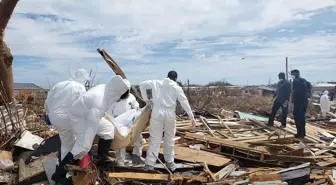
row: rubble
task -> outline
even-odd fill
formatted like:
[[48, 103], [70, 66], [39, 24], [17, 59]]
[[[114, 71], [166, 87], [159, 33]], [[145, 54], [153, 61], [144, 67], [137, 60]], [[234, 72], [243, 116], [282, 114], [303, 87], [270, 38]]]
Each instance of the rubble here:
[[[234, 185], [242, 184], [263, 185], [301, 185], [336, 184], [336, 162], [335, 158], [336, 150], [336, 128], [332, 120], [336, 119], [336, 115], [330, 111], [328, 119], [319, 119], [318, 113], [312, 104], [309, 110], [306, 128], [307, 136], [303, 139], [295, 139], [296, 128], [294, 122], [289, 114], [287, 128], [281, 128], [279, 122], [275, 122], [275, 127], [266, 126], [268, 116], [272, 106], [272, 98], [255, 93], [253, 88], [248, 89], [249, 93], [243, 88], [228, 88], [223, 86], [214, 90], [204, 87], [194, 90], [187, 90], [187, 95], [190, 101], [197, 119], [196, 130], [192, 132], [190, 121], [185, 119], [186, 115], [179, 114], [176, 124], [177, 132], [175, 138], [175, 160], [178, 169], [173, 173], [165, 167], [163, 157], [163, 149], [161, 145], [158, 161], [162, 161], [155, 166], [155, 170], [146, 170], [143, 164], [133, 164], [128, 158], [125, 167], [116, 166], [102, 170], [95, 167], [93, 162], [85, 169], [78, 166], [66, 166], [75, 184], [200, 184], [217, 185], [221, 184]], [[55, 130], [44, 122], [45, 118], [43, 109], [44, 99], [40, 97], [28, 97], [19, 105], [5, 103], [1, 108], [0, 129], [0, 183], [17, 184], [46, 184], [47, 180], [52, 185], [50, 177], [54, 171], [58, 159], [56, 154], [60, 147], [60, 140]], [[127, 151], [131, 152], [132, 144], [140, 133], [145, 139], [142, 157], [145, 157], [149, 142], [148, 121], [150, 110], [146, 109], [145, 113], [136, 121], [142, 123], [132, 129], [127, 136], [117, 134], [110, 153], [113, 160], [113, 149], [127, 146]], [[111, 67], [117, 70], [119, 74], [126, 76], [105, 51], [98, 50]], [[96, 144], [92, 149], [92, 161], [94, 161]], [[133, 93], [138, 92], [134, 88]]]

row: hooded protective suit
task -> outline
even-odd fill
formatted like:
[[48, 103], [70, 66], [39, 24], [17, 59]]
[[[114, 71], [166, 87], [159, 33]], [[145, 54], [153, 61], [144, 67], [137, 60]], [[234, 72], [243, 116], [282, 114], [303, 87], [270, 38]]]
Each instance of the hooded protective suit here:
[[157, 157], [159, 152], [163, 133], [164, 130], [164, 154], [165, 162], [169, 164], [174, 162], [174, 138], [176, 130], [176, 122], [175, 120], [176, 116], [175, 112], [177, 101], [178, 100], [183, 108], [187, 113], [190, 119], [194, 121], [194, 116], [190, 107], [188, 100], [185, 95], [182, 89], [175, 81], [166, 78], [162, 81], [154, 80], [143, 81], [140, 85], [141, 94], [145, 101], [148, 101], [147, 93], [146, 89], [152, 89], [152, 98], [153, 105], [149, 128], [150, 134], [150, 140], [149, 147], [147, 152], [146, 165], [153, 166], [156, 164], [156, 157], [152, 154], [154, 153]]
[[329, 93], [328, 91], [324, 91], [323, 95], [320, 98], [320, 106], [323, 118], [324, 117], [325, 117], [328, 111], [329, 112], [330, 110], [330, 104], [328, 95]]
[[[138, 110], [139, 108], [139, 103], [137, 102], [135, 97], [131, 94], [130, 94], [128, 98], [124, 100], [121, 100], [112, 105], [111, 109], [109, 112], [109, 114], [116, 118], [117, 117], [129, 110], [134, 109]], [[143, 139], [141, 135], [134, 144], [134, 146], [132, 154], [140, 157], [142, 152]], [[116, 150], [116, 154], [117, 164], [121, 166], [125, 165], [124, 164], [126, 153], [126, 148], [122, 148], [124, 149], [120, 149]], [[128, 127], [132, 127], [132, 123], [131, 125]], [[127, 124], [126, 127], [128, 126]]]
[[[113, 77], [109, 83], [96, 86], [88, 91], [73, 103], [69, 111], [72, 122], [73, 130], [76, 136], [76, 141], [71, 151], [75, 159], [81, 159], [90, 149], [93, 141], [96, 134], [100, 136], [100, 131], [109, 132], [109, 134], [105, 134], [103, 135], [110, 138], [103, 138], [106, 139], [113, 139], [114, 128], [112, 124], [103, 124], [104, 121], [101, 121], [103, 117], [110, 107], [113, 104], [118, 101], [125, 92], [130, 89], [130, 84], [128, 80], [124, 79], [117, 75]], [[104, 130], [100, 128], [105, 127]]]
[[128, 110], [133, 109], [139, 109], [139, 103], [137, 102], [135, 97], [131, 94], [130, 93], [128, 98], [124, 100], [120, 100], [114, 104], [112, 106], [109, 111], [109, 114], [113, 116], [114, 117], [116, 117], [122, 114]]
[[73, 76], [73, 77], [68, 80], [57, 83], [48, 93], [47, 98], [45, 102], [44, 107], [51, 123], [52, 123], [57, 130], [58, 130], [61, 142], [61, 159], [63, 159], [65, 155], [69, 152], [73, 145], [75, 140], [74, 134], [72, 130], [68, 113], [68, 110], [71, 106], [80, 96], [86, 92], [86, 90], [84, 86], [85, 82], [89, 79], [88, 73], [83, 69], [79, 69]]

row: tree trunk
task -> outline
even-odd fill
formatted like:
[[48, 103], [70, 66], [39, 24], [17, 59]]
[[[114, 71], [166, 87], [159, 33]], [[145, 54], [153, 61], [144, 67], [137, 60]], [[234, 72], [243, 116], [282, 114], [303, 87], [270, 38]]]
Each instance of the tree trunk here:
[[[6, 95], [8, 99], [5, 101], [12, 102], [14, 99], [14, 87], [12, 67], [13, 60], [13, 56], [10, 49], [7, 45], [4, 40], [5, 30], [8, 23], [10, 19], [15, 7], [19, 0], [0, 0], [0, 91], [1, 93]], [[4, 101], [0, 100], [0, 105], [2, 105]], [[3, 87], [4, 88], [5, 91], [3, 91]], [[3, 82], [3, 86], [2, 85]]]

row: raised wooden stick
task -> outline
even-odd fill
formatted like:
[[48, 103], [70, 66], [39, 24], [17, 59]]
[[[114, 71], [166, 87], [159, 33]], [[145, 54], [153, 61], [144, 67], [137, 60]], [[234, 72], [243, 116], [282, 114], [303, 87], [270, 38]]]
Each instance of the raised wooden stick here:
[[[126, 75], [113, 58], [103, 49], [98, 48], [97, 50], [101, 55], [105, 61], [109, 66], [115, 73], [116, 75], [120, 75], [122, 78], [127, 79]], [[132, 93], [136, 98], [140, 105], [140, 107], [144, 107], [146, 104], [146, 102], [142, 99], [140, 94], [139, 93], [135, 88], [131, 87], [131, 89], [130, 93]]]

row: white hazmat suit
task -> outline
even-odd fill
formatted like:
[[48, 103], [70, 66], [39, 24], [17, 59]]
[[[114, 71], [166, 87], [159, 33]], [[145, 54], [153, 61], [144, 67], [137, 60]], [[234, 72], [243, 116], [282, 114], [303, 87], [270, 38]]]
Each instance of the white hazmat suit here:
[[[139, 103], [137, 102], [135, 97], [131, 94], [130, 94], [128, 98], [124, 100], [121, 100], [112, 105], [111, 109], [108, 113], [114, 117], [115, 118], [123, 114], [129, 110], [133, 109], [138, 110], [139, 108]], [[143, 138], [141, 134], [134, 144], [134, 146], [132, 154], [140, 157], [142, 153], [143, 143]], [[117, 149], [116, 152], [116, 160], [118, 165], [120, 166], [124, 166], [125, 159], [126, 153], [126, 148], [121, 148], [123, 149]], [[119, 125], [122, 126], [126, 127], [129, 129], [134, 125], [132, 124], [128, 124], [127, 122], [127, 125]]]
[[163, 81], [155, 80], [150, 80], [140, 83], [140, 88], [141, 94], [145, 101], [148, 101], [147, 93], [147, 89], [152, 89], [152, 101], [153, 103], [149, 129], [150, 135], [149, 147], [147, 152], [146, 165], [149, 166], [155, 166], [157, 160], [155, 156], [158, 156], [162, 139], [163, 132], [164, 130], [164, 157], [166, 164], [174, 164], [174, 138], [176, 131], [176, 116], [175, 112], [176, 108], [177, 100], [179, 101], [182, 107], [187, 113], [190, 119], [194, 122], [194, 116], [191, 109], [188, 101], [181, 87], [174, 81], [166, 77]]
[[[118, 101], [125, 92], [130, 89], [130, 83], [128, 80], [124, 79], [117, 75], [112, 78], [110, 82], [106, 84], [102, 84], [94, 87], [88, 91], [77, 100], [72, 106], [69, 111], [72, 122], [73, 130], [76, 136], [76, 141], [71, 151], [75, 159], [80, 159], [90, 150], [93, 141], [96, 134], [99, 136], [104, 136], [103, 139], [108, 140], [113, 139], [114, 135], [114, 127], [111, 122], [111, 124], [102, 124], [107, 122], [101, 121], [103, 117], [110, 107], [113, 104]], [[106, 127], [103, 130], [102, 127]], [[102, 135], [102, 131], [104, 134]]]
[[321, 108], [322, 117], [326, 117], [328, 111], [329, 112], [330, 110], [330, 104], [328, 95], [329, 93], [328, 91], [324, 91], [323, 95], [320, 98], [320, 110]]
[[68, 110], [71, 106], [80, 96], [86, 92], [85, 86], [84, 85], [89, 78], [89, 74], [83, 69], [79, 69], [73, 76], [73, 77], [68, 80], [57, 83], [48, 93], [47, 98], [44, 105], [46, 112], [49, 117], [50, 121], [57, 130], [58, 130], [61, 142], [61, 158], [62, 160], [65, 156], [71, 149], [75, 141], [74, 133], [73, 133], [68, 113]]

